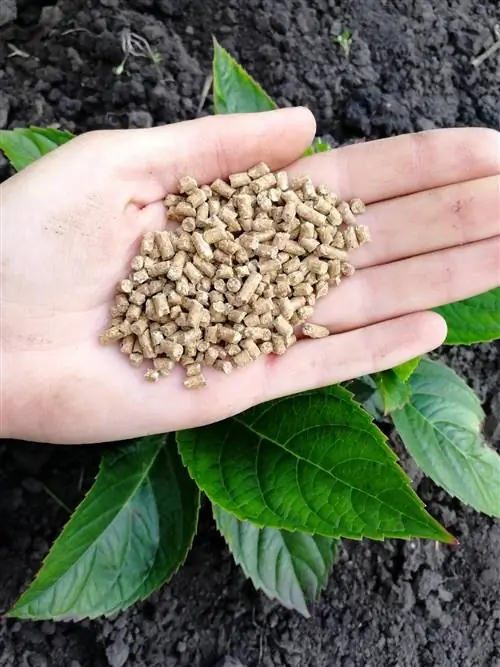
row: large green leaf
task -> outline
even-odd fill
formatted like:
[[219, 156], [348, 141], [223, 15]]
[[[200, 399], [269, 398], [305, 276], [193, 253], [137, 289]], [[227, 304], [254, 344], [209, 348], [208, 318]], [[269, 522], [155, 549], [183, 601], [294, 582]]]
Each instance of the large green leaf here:
[[370, 538], [399, 537], [424, 537], [447, 541], [453, 539], [435, 520], [425, 513], [422, 504], [412, 490], [384, 436], [373, 424], [371, 418], [344, 388], [336, 386], [320, 391], [311, 391], [258, 406], [221, 423], [177, 433], [181, 456], [191, 475], [210, 500], [238, 518], [262, 526], [334, 537]]
[[241, 567], [247, 577], [251, 578], [255, 587], [264, 591], [268, 597], [277, 599], [286, 607], [298, 611], [305, 616], [309, 616], [307, 603], [316, 599], [322, 588], [326, 585], [335, 557], [337, 540], [330, 538], [297, 532], [291, 532], [269, 528], [261, 528], [249, 522], [242, 521], [214, 504], [213, 509], [217, 526], [227, 542], [235, 560]]
[[459, 344], [472, 344], [482, 342], [486, 342], [500, 338], [500, 287], [477, 296], [434, 309], [445, 318], [448, 326], [448, 332], [445, 343], [450, 345]]
[[500, 517], [500, 456], [484, 442], [481, 433], [481, 426], [484, 416], [478, 399], [474, 393], [454, 371], [442, 364], [424, 359], [409, 380], [412, 393], [411, 401], [400, 410], [393, 413], [392, 418], [406, 447], [421, 469], [449, 493], [478, 510], [490, 515]]
[[190, 547], [196, 527], [200, 494], [181, 463], [173, 438], [165, 445], [165, 436], [154, 436], [141, 439], [103, 456], [99, 472], [92, 488], [75, 512], [51, 550], [34, 582], [9, 612], [9, 616], [27, 619], [80, 619], [112, 614], [147, 596], [171, 577], [183, 562]]
[[261, 87], [225, 49], [214, 38], [213, 82], [214, 114], [221, 114], [256, 112], [273, 110], [277, 108], [276, 104]]
[[28, 128], [17, 128], [13, 130], [4, 130], [0, 131], [0, 149], [5, 155], [15, 170], [20, 171], [43, 156], [74, 137], [72, 133], [52, 128], [45, 128], [32, 127]]

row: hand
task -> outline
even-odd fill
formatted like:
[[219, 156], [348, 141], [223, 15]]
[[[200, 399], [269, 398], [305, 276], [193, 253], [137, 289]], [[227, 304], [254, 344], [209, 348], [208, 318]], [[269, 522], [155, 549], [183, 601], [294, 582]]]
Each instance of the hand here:
[[106, 326], [115, 283], [125, 275], [143, 231], [161, 229], [164, 223], [163, 196], [176, 188], [176, 177], [189, 173], [204, 183], [264, 160], [274, 168], [286, 167], [302, 153], [314, 136], [314, 119], [305, 109], [294, 109], [255, 115], [215, 117], [154, 129], [89, 133], [69, 143], [1, 185], [0, 193], [2, 209], [2, 432], [3, 436], [46, 442], [78, 443], [113, 440], [196, 426], [221, 419], [275, 397], [338, 382], [393, 366], [438, 346], [446, 336], [445, 322], [427, 309], [480, 293], [499, 285], [500, 253], [498, 190], [500, 183], [500, 134], [486, 129], [442, 130], [359, 144], [301, 160], [290, 169], [311, 174], [315, 182], [325, 182], [345, 199], [359, 195], [370, 206], [362, 221], [371, 227], [373, 242], [352, 254], [358, 271], [319, 303], [312, 321], [328, 325], [334, 335], [322, 340], [302, 340], [282, 357], [267, 357], [228, 376], [215, 372], [207, 372], [208, 388], [192, 392], [183, 388], [181, 369], [156, 384], [145, 382], [142, 371], [132, 368], [116, 347], [101, 347], [97, 338]]

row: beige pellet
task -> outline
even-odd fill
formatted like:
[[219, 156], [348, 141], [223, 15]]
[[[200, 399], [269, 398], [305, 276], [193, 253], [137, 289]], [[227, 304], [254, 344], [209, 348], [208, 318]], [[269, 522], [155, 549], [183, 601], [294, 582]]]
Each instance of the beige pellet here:
[[187, 202], [194, 208], [196, 209], [200, 206], [207, 201], [208, 197], [207, 193], [203, 189], [198, 188], [191, 191], [191, 192], [187, 198]]
[[208, 201], [208, 206], [209, 216], [215, 216], [219, 214], [221, 207], [221, 203], [219, 198], [217, 197], [211, 197]]
[[302, 327], [302, 334], [307, 337], [311, 338], [316, 339], [327, 337], [331, 334], [327, 327], [311, 323], [305, 323]]
[[201, 272], [198, 268], [194, 266], [194, 264], [188, 261], [185, 265], [183, 269], [184, 274], [189, 281], [194, 285], [198, 285], [201, 280], [203, 276]]
[[256, 201], [258, 207], [264, 212], [270, 212], [273, 207], [273, 203], [266, 192], [261, 192], [257, 194]]
[[175, 207], [174, 212], [176, 216], [180, 219], [185, 219], [183, 218], [189, 217], [196, 218], [196, 209], [192, 206], [186, 201], [180, 201]]
[[240, 291], [242, 284], [241, 280], [236, 277], [230, 277], [227, 281], [226, 286], [228, 291], [232, 293], [236, 293]]
[[231, 198], [236, 190], [227, 183], [221, 179], [217, 179], [211, 184], [211, 188], [213, 192], [227, 199]]
[[251, 167], [247, 172], [248, 176], [252, 179], [257, 179], [265, 175], [270, 173], [270, 169], [267, 164], [263, 162], [259, 162], [259, 163]]
[[[237, 221], [238, 215], [234, 209], [227, 207], [229, 206], [225, 206], [221, 208], [217, 217], [223, 224], [228, 226], [229, 230], [231, 230], [231, 226], [236, 223], [235, 231], [237, 231], [239, 227]], [[216, 222], [216, 220], [213, 221]]]
[[198, 254], [195, 254], [192, 261], [196, 268], [198, 268], [203, 274], [209, 278], [213, 278], [216, 272], [216, 268], [213, 264], [199, 256]]
[[337, 209], [342, 216], [342, 220], [345, 224], [350, 225], [356, 225], [356, 217], [352, 211], [347, 201], [342, 201], [337, 204]]
[[[259, 327], [249, 327], [245, 330], [244, 335], [245, 338], [249, 338], [253, 340], [267, 341], [271, 339], [271, 331], [267, 328], [261, 326]], [[264, 317], [264, 315], [260, 318]]]
[[348, 258], [348, 253], [344, 250], [339, 249], [335, 247], [322, 244], [316, 249], [316, 254], [320, 257], [332, 260], [335, 259], [344, 260]]
[[346, 276], [351, 276], [353, 275], [355, 271], [355, 267], [351, 264], [347, 262], [343, 262], [341, 266], [341, 271], [342, 275]]
[[264, 341], [259, 344], [259, 348], [262, 354], [267, 355], [272, 353], [273, 351], [273, 345], [271, 341]]
[[218, 248], [216, 248], [213, 252], [213, 259], [216, 263], [223, 264], [230, 266], [232, 265], [232, 260], [231, 256], [223, 252], [223, 251]]
[[358, 215], [362, 214], [366, 211], [366, 207], [364, 203], [361, 199], [357, 198], [355, 198], [350, 201], [350, 208], [352, 212], [356, 215]]
[[130, 355], [133, 351], [134, 344], [135, 340], [135, 336], [132, 334], [126, 336], [122, 339], [120, 349], [121, 353], [128, 355]]
[[171, 259], [175, 255], [175, 251], [174, 247], [172, 243], [170, 232], [166, 231], [155, 232], [155, 241], [160, 253], [160, 255], [163, 260], [167, 260]]
[[328, 221], [331, 225], [338, 226], [342, 223], [342, 216], [340, 212], [337, 208], [333, 207], [329, 213], [327, 217]]
[[280, 171], [276, 173], [276, 178], [277, 186], [281, 191], [285, 191], [288, 190], [289, 186], [289, 181], [287, 172], [283, 171]]
[[321, 213], [317, 211], [312, 207], [302, 202], [297, 205], [297, 215], [304, 221], [310, 222], [314, 225], [319, 227], [326, 224], [326, 216]]
[[138, 352], [132, 352], [129, 356], [130, 363], [135, 367], [140, 367], [144, 361], [144, 357], [142, 353]]
[[172, 265], [171, 261], [163, 261], [157, 262], [149, 269], [149, 276], [152, 278], [157, 278], [168, 274], [171, 266]]
[[150, 331], [151, 341], [155, 349], [162, 345], [164, 341], [164, 337], [161, 331], [159, 330], [154, 330], [154, 331], [150, 329]]
[[261, 259], [277, 259], [278, 249], [276, 246], [264, 243], [260, 243], [254, 250], [255, 255]]
[[222, 227], [216, 226], [218, 227], [213, 227], [206, 230], [203, 234], [203, 238], [207, 244], [215, 244], [227, 238], [227, 231]]
[[284, 251], [288, 253], [289, 255], [298, 257], [306, 254], [306, 250], [299, 243], [291, 239], [286, 242], [285, 246]]
[[239, 194], [235, 196], [236, 204], [238, 209], [238, 213], [241, 218], [253, 218], [253, 212], [252, 199], [251, 195]]
[[[247, 340], [242, 341], [241, 346], [242, 349], [248, 352], [252, 360], [256, 360], [260, 357], [262, 353], [259, 347], [254, 340], [250, 339], [245, 339]], [[238, 365], [235, 359], [236, 366]]]
[[363, 245], [371, 241], [371, 235], [368, 227], [363, 225], [358, 225], [354, 227], [356, 235], [359, 245]]
[[276, 176], [272, 173], [267, 173], [254, 180], [251, 185], [252, 189], [256, 194], [265, 190], [268, 190], [276, 185]]
[[359, 244], [354, 226], [346, 227], [343, 233], [345, 244], [345, 248], [348, 250], [354, 249], [359, 247]]
[[130, 322], [134, 322], [138, 320], [140, 318], [142, 311], [140, 305], [133, 304], [129, 306], [129, 307], [126, 314], [126, 319], [130, 321]]
[[289, 284], [292, 288], [293, 287], [303, 282], [305, 278], [304, 272], [299, 270], [293, 272], [288, 275], [289, 280]]
[[336, 231], [335, 227], [328, 226], [324, 226], [317, 229], [317, 235], [319, 240], [321, 244], [326, 245], [331, 245], [333, 241]]
[[328, 215], [333, 207], [333, 204], [328, 200], [322, 197], [320, 197], [315, 201], [314, 206], [315, 210], [319, 212], [324, 215]]
[[158, 371], [159, 375], [163, 377], [168, 377], [171, 373], [176, 363], [169, 359], [162, 357], [158, 357], [153, 360], [153, 365], [155, 370]]
[[245, 280], [243, 284], [241, 289], [237, 295], [237, 302], [241, 305], [248, 303], [253, 294], [254, 294], [262, 279], [262, 276], [258, 273], [254, 272], [249, 275]]
[[281, 218], [283, 222], [287, 223], [291, 223], [294, 219], [296, 215], [297, 211], [297, 203], [293, 201], [288, 201], [283, 208]]
[[215, 361], [214, 367], [218, 370], [226, 374], [227, 374], [231, 373], [233, 369], [233, 365], [231, 361], [227, 361], [222, 359], [219, 359]]
[[167, 275], [170, 280], [177, 281], [181, 277], [186, 263], [188, 258], [186, 251], [182, 250], [178, 250], [175, 255], [171, 261], [170, 267], [168, 270]]
[[260, 325], [260, 317], [258, 314], [254, 313], [250, 313], [244, 317], [244, 322], [247, 327], [259, 327]]
[[143, 236], [141, 242], [141, 255], [145, 256], [149, 255], [153, 252], [155, 245], [155, 237], [154, 232], [146, 232]]
[[165, 207], [169, 208], [173, 207], [183, 199], [180, 195], [173, 194], [169, 194], [164, 198], [163, 202], [165, 206]]
[[170, 309], [167, 298], [164, 293], [156, 293], [152, 298], [153, 303], [155, 308], [157, 317], [162, 318], [170, 313]]
[[149, 329], [147, 329], [137, 337], [141, 346], [144, 358], [148, 359], [152, 359], [156, 356], [151, 339], [151, 335]]
[[201, 374], [202, 369], [201, 368], [201, 364], [199, 363], [192, 363], [187, 366], [186, 367], [186, 375], [189, 377], [193, 377]]
[[196, 251], [201, 258], [210, 261], [213, 256], [213, 251], [209, 243], [208, 244], [201, 233], [195, 230], [192, 235], [192, 241]]
[[329, 281], [327, 280], [321, 280], [316, 283], [315, 288], [315, 294], [317, 298], [321, 298], [326, 297], [329, 291]]
[[229, 180], [231, 187], [237, 189], [249, 184], [251, 180], [250, 176], [245, 172], [240, 172], [242, 173], [237, 173], [229, 175]]
[[142, 269], [132, 274], [132, 278], [134, 285], [138, 285], [146, 282], [149, 278], [150, 277], [148, 273], [145, 269]]
[[183, 353], [183, 346], [179, 343], [174, 342], [170, 340], [165, 340], [162, 345], [162, 351], [167, 357], [175, 362], [179, 362], [180, 359]]
[[117, 326], [112, 326], [102, 334], [100, 335], [99, 339], [101, 344], [105, 345], [123, 339], [124, 335], [120, 328]]
[[303, 260], [303, 265], [307, 267], [308, 270], [318, 275], [325, 275], [328, 271], [328, 265], [326, 261], [323, 261], [317, 257], [311, 255]]
[[187, 217], [182, 221], [181, 226], [184, 231], [189, 233], [193, 232], [196, 228], [197, 227], [196, 220], [194, 217]]
[[140, 317], [139, 319], [131, 323], [131, 332], [137, 336], [139, 336], [147, 329], [148, 325], [148, 320], [144, 317]]
[[193, 376], [189, 376], [185, 378], [183, 384], [185, 388], [190, 389], [198, 389], [202, 388], [206, 386], [206, 380], [202, 373]]
[[252, 362], [253, 359], [248, 350], [242, 350], [233, 356], [233, 362], [235, 366], [240, 368], [245, 366]]
[[306, 252], [311, 253], [320, 245], [319, 241], [313, 238], [309, 238], [299, 237], [299, 238], [298, 242], [300, 246], [306, 250]]
[[209, 347], [204, 354], [204, 364], [208, 366], [213, 366], [218, 358], [218, 350], [213, 347]]
[[179, 189], [180, 193], [184, 194], [188, 194], [197, 189], [198, 187], [197, 181], [192, 177], [188, 176], [184, 176], [179, 179]]
[[273, 334], [271, 339], [272, 345], [272, 352], [276, 355], [280, 356], [284, 354], [288, 348], [287, 346], [285, 337], [281, 335], [277, 334]]

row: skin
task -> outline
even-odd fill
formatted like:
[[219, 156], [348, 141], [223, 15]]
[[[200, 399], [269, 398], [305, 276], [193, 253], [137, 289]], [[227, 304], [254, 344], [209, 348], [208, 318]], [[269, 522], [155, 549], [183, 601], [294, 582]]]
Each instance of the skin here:
[[[500, 285], [500, 133], [486, 129], [441, 130], [358, 144], [298, 161], [315, 134], [314, 118], [302, 108], [251, 115], [214, 117], [154, 129], [95, 132], [79, 137], [0, 185], [2, 243], [1, 248], [1, 436], [51, 443], [102, 442], [197, 426], [219, 420], [274, 397], [335, 383], [391, 367], [439, 346], [447, 334], [444, 319], [428, 310], [439, 305], [469, 297]], [[183, 372], [178, 368], [171, 377], [155, 384], [144, 381], [142, 370], [133, 369], [115, 346], [101, 347], [97, 338], [106, 326], [115, 283], [125, 276], [143, 231], [162, 229], [164, 222], [163, 196], [175, 189], [178, 176], [190, 173], [202, 184], [244, 169], [262, 159], [275, 169], [290, 166], [293, 173], [307, 173], [347, 199], [358, 195], [369, 205], [362, 221], [372, 229], [373, 242], [352, 254], [357, 273], [319, 302], [312, 321], [329, 326], [333, 335], [320, 340], [302, 340], [283, 357], [268, 357], [230, 375], [207, 371], [208, 388], [190, 392], [182, 387]]]

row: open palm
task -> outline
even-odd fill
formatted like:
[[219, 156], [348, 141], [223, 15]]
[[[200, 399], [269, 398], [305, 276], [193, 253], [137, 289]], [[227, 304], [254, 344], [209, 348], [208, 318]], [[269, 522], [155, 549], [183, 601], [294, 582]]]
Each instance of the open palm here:
[[[2, 218], [2, 435], [48, 442], [78, 443], [111, 440], [196, 426], [220, 419], [277, 396], [323, 386], [393, 366], [439, 345], [447, 334], [444, 320], [427, 309], [486, 291], [500, 284], [500, 134], [488, 129], [460, 129], [429, 132], [356, 145], [296, 161], [314, 136], [314, 119], [305, 109], [294, 109], [254, 115], [215, 117], [161, 128], [90, 133], [72, 141], [3, 184], [0, 190]], [[363, 220], [372, 230], [373, 242], [352, 254], [357, 273], [319, 302], [312, 321], [327, 325], [333, 334], [324, 340], [302, 340], [282, 357], [268, 356], [228, 376], [207, 371], [208, 387], [195, 391], [184, 390], [181, 369], [155, 385], [144, 381], [142, 372], [131, 367], [116, 348], [101, 348], [97, 338], [106, 325], [116, 282], [126, 273], [142, 232], [164, 227], [163, 196], [175, 189], [178, 176], [190, 173], [202, 184], [243, 169], [263, 159], [274, 169], [289, 166], [289, 171], [307, 173], [347, 199], [358, 195], [370, 205]]]

